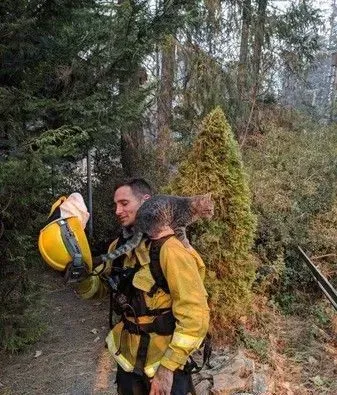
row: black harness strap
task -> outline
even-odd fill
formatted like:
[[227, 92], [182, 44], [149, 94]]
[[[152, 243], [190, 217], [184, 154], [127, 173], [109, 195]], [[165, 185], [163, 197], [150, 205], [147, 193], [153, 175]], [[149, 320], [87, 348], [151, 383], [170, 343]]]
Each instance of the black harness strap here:
[[127, 319], [127, 317], [123, 316], [122, 320], [124, 324], [124, 329], [131, 333], [136, 334], [143, 333], [141, 332], [148, 333], [156, 333], [163, 336], [167, 336], [173, 333], [175, 326], [175, 319], [171, 310], [169, 312], [161, 314], [156, 316], [153, 322], [146, 324], [141, 324], [133, 322]]
[[203, 354], [203, 361], [201, 366], [198, 366], [198, 365], [195, 361], [192, 356], [189, 357], [189, 361], [187, 363], [184, 368], [185, 371], [192, 374], [199, 373], [204, 366], [211, 368], [210, 362], [210, 358], [212, 353], [212, 337], [210, 333], [207, 333], [202, 345], [204, 347]]
[[109, 314], [109, 325], [110, 329], [112, 329], [114, 325], [113, 322], [113, 314], [114, 310], [113, 307], [114, 303], [113, 298], [113, 294], [114, 293], [110, 292], [110, 297]]
[[146, 361], [148, 348], [150, 340], [150, 336], [148, 333], [144, 332], [140, 332], [140, 339], [138, 348], [137, 353], [136, 360], [133, 372], [140, 375], [144, 375], [144, 369]]
[[165, 293], [170, 293], [167, 281], [163, 273], [160, 263], [160, 250], [162, 246], [167, 240], [174, 235], [169, 235], [160, 239], [151, 241], [151, 244], [149, 253], [150, 257], [150, 268], [151, 274], [155, 281], [155, 283], [152, 287], [148, 294], [151, 298], [160, 287]]
[[[156, 333], [163, 336], [171, 335], [175, 331], [176, 322], [171, 308], [154, 309], [150, 310], [146, 305], [143, 291], [132, 286], [132, 282], [124, 294], [128, 294], [129, 305], [132, 309], [132, 314], [129, 315], [130, 311], [123, 312], [121, 320], [123, 321], [124, 326], [122, 331], [126, 330], [130, 333], [139, 335], [140, 336], [135, 365], [134, 369], [134, 373], [144, 376], [144, 369], [146, 362], [148, 349], [150, 341], [150, 333]], [[170, 292], [167, 281], [163, 273], [160, 263], [160, 251], [163, 244], [174, 235], [170, 235], [160, 239], [151, 241], [149, 253], [150, 259], [149, 267], [155, 283], [148, 294], [151, 298], [160, 287], [166, 294]], [[200, 368], [191, 357], [189, 362], [185, 367], [185, 371], [189, 373], [194, 373], [200, 371], [203, 366], [208, 363], [211, 352], [210, 339], [206, 338], [204, 342], [204, 356], [203, 364]], [[144, 324], [139, 324], [138, 318], [142, 316], [156, 316], [152, 323]], [[112, 328], [113, 301], [115, 296], [110, 291], [110, 327]], [[114, 260], [114, 267], [123, 268], [124, 255]], [[124, 244], [126, 240], [119, 238], [117, 243], [116, 248]], [[127, 316], [133, 316], [135, 322], [129, 320]], [[138, 261], [135, 267], [136, 271], [140, 266]]]
[[[109, 315], [109, 325], [110, 329], [112, 329], [114, 325], [113, 322], [113, 316], [114, 308], [113, 308], [115, 303], [114, 302], [114, 296], [112, 291], [110, 289], [110, 296]], [[123, 262], [124, 256], [121, 256], [114, 261], [114, 266], [117, 267], [122, 268], [123, 266]], [[123, 236], [119, 237], [116, 245], [116, 249], [120, 246], [124, 244], [127, 241], [121, 237]]]
[[152, 323], [144, 324], [138, 324], [131, 321], [127, 320], [124, 315], [122, 319], [124, 324], [123, 330], [126, 330], [130, 333], [140, 335], [139, 344], [137, 352], [135, 365], [134, 369], [134, 373], [141, 375], [144, 375], [144, 369], [147, 357], [148, 348], [150, 340], [150, 333], [156, 333], [160, 335], [166, 336], [172, 334], [175, 328], [175, 319], [171, 310], [170, 312], [164, 313], [157, 316]]
[[[150, 336], [149, 333], [154, 332], [163, 335], [168, 335], [173, 333], [175, 328], [175, 319], [172, 312], [167, 313], [163, 313], [162, 309], [150, 310], [146, 306], [143, 293], [141, 292], [142, 301], [147, 315], [156, 315], [156, 317], [152, 324], [139, 325], [126, 320], [124, 320], [125, 329], [131, 332], [140, 334], [140, 338], [139, 347], [137, 353], [134, 371], [135, 373], [143, 375], [146, 361], [148, 348], [150, 340]], [[148, 294], [151, 298], [160, 287], [164, 292], [169, 293], [169, 288], [160, 264], [160, 250], [165, 241], [173, 235], [169, 235], [160, 239], [152, 241], [151, 244], [149, 253], [150, 257], [150, 263], [149, 265], [151, 273], [155, 283]]]

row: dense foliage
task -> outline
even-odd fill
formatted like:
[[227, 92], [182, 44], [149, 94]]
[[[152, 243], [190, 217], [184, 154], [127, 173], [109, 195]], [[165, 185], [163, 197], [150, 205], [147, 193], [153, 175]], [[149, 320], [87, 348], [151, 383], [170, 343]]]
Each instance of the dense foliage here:
[[254, 260], [249, 254], [253, 239], [256, 224], [255, 217], [251, 210], [250, 193], [238, 145], [234, 138], [232, 131], [221, 109], [217, 108], [210, 113], [204, 120], [192, 149], [187, 156], [186, 160], [180, 165], [177, 176], [173, 179], [170, 185], [171, 192], [187, 196], [211, 191], [215, 204], [215, 218], [210, 222], [205, 222], [194, 229], [194, 244], [203, 256], [208, 267], [207, 289], [210, 294], [210, 301], [212, 309], [212, 330], [215, 338], [222, 338], [228, 335], [235, 327], [235, 321], [247, 312], [251, 297], [251, 286], [254, 279]]
[[[336, 236], [335, 219], [337, 185], [336, 136], [335, 126], [320, 126], [299, 114], [275, 106], [270, 110], [265, 109], [264, 134], [253, 135], [245, 152], [245, 160], [250, 176], [250, 184], [253, 195], [254, 209], [258, 215], [258, 228], [255, 249], [261, 264], [260, 272], [261, 276], [276, 294], [279, 302], [286, 308], [292, 308], [291, 302], [295, 300], [299, 289], [316, 290], [310, 275], [300, 258], [297, 249], [298, 244], [311, 255], [318, 256], [327, 255], [327, 264], [336, 262], [336, 248], [334, 240]], [[336, 271], [328, 270], [327, 274], [330, 279], [336, 276]], [[315, 263], [324, 263], [324, 260], [319, 260]]]
[[[38, 264], [36, 240], [51, 203], [61, 194], [79, 191], [86, 195], [86, 154], [90, 151], [93, 184], [94, 234], [90, 241], [95, 254], [103, 252], [117, 229], [112, 217], [111, 193], [115, 180], [125, 176], [145, 176], [157, 188], [166, 184], [189, 147], [193, 146], [188, 164], [180, 167], [180, 177], [174, 183], [177, 192], [213, 191], [218, 205], [216, 222], [195, 229], [196, 244], [207, 259], [210, 269], [208, 283], [214, 308], [214, 317], [229, 326], [249, 305], [251, 283], [253, 279], [253, 258], [248, 255], [254, 227], [254, 217], [251, 213], [249, 192], [233, 130], [246, 150], [245, 161], [251, 175], [255, 209], [258, 215], [258, 236], [255, 252], [262, 265], [293, 268], [295, 259], [289, 247], [298, 241], [308, 248], [314, 246], [320, 254], [333, 253], [334, 223], [329, 215], [334, 206], [334, 175], [332, 149], [327, 148], [333, 134], [306, 129], [307, 135], [296, 128], [297, 118], [281, 130], [261, 122], [267, 113], [260, 103], [277, 101], [276, 86], [283, 78], [284, 67], [301, 75], [319, 48], [319, 14], [310, 1], [296, 3], [281, 11], [268, 0], [221, 1], [165, 0], [153, 2], [141, 0], [54, 0], [42, 2], [38, 0], [3, 0], [0, 5], [0, 115], [0, 345], [13, 351], [20, 349], [39, 334], [40, 328], [33, 312], [36, 307], [36, 291], [31, 274]], [[298, 172], [289, 166], [297, 160], [296, 148], [300, 145], [307, 148], [305, 160], [298, 161]], [[330, 153], [311, 177], [313, 158], [319, 158], [325, 150]], [[194, 141], [202, 119], [218, 106], [225, 110], [227, 121], [218, 108], [203, 123], [199, 137]], [[291, 193], [284, 190], [297, 174], [300, 179], [291, 184]], [[193, 172], [201, 178], [198, 185], [189, 177]], [[310, 142], [318, 147], [321, 154], [314, 154]], [[283, 284], [291, 283], [296, 276], [290, 275]], [[318, 189], [325, 198], [318, 202]], [[259, 136], [253, 146], [253, 131]], [[266, 160], [260, 154], [271, 151]], [[321, 237], [325, 231], [330, 237]]]
[[[1, 220], [0, 245], [1, 258], [0, 265], [0, 344], [11, 350], [17, 350], [27, 341], [32, 340], [32, 336], [24, 334], [23, 328], [31, 293], [29, 277], [37, 259], [36, 243], [38, 232], [45, 220], [50, 205], [58, 195], [83, 189], [84, 176], [80, 169], [82, 160], [90, 147], [98, 155], [95, 182], [97, 186], [95, 197], [103, 190], [107, 199], [112, 197], [107, 193], [117, 176], [123, 174], [120, 164], [142, 157], [141, 147], [135, 150], [133, 144], [139, 123], [147, 104], [144, 99], [149, 92], [137, 82], [140, 64], [163, 37], [182, 23], [179, 11], [184, 2], [170, 2], [170, 8], [164, 5], [153, 11], [147, 2], [139, 1], [103, 2], [91, 0], [72, 1], [58, 0], [45, 2], [18, 0], [14, 1], [3, 1], [0, 6], [1, 23], [0, 98], [0, 194], [1, 198], [0, 207]], [[111, 216], [111, 206], [99, 217], [104, 225]], [[98, 237], [106, 237], [113, 226], [111, 222]], [[134, 160], [134, 166], [123, 170], [127, 174], [141, 164]], [[104, 163], [105, 170], [99, 175], [99, 161]], [[95, 207], [100, 207], [102, 202], [96, 201]]]

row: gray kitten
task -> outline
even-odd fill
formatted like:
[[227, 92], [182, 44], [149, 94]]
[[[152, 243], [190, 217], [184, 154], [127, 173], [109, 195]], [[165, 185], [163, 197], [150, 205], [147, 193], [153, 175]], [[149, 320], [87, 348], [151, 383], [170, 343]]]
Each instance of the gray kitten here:
[[186, 235], [186, 227], [201, 218], [206, 218], [210, 219], [214, 213], [214, 203], [211, 198], [210, 194], [187, 197], [183, 197], [167, 195], [157, 195], [145, 201], [138, 210], [136, 217], [134, 228], [134, 233], [131, 239], [111, 253], [105, 254], [103, 260], [114, 260], [127, 252], [132, 250], [138, 246], [145, 234], [150, 238], [156, 238], [159, 233], [167, 226], [173, 229], [175, 235], [183, 244], [187, 248], [191, 247]]

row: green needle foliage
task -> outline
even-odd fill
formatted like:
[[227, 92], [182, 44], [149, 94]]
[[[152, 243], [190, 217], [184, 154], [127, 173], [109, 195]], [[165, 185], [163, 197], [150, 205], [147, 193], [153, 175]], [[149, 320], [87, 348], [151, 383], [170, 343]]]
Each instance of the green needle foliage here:
[[207, 289], [210, 295], [210, 302], [212, 310], [212, 330], [217, 339], [221, 339], [230, 334], [240, 316], [244, 315], [249, 307], [251, 299], [251, 286], [254, 279], [255, 266], [252, 258], [249, 253], [253, 240], [257, 220], [251, 210], [251, 202], [250, 193], [238, 145], [222, 110], [218, 107], [204, 119], [201, 125], [200, 132], [186, 160], [180, 166], [178, 174], [169, 186], [170, 192], [180, 195], [192, 195], [211, 192], [215, 203], [215, 215], [213, 220], [196, 225], [194, 229], [194, 245], [203, 257], [208, 267], [208, 272], [206, 282]]
[[[36, 309], [35, 291], [32, 281], [34, 269], [39, 268], [37, 241], [39, 231], [43, 225], [51, 204], [59, 195], [79, 191], [85, 181], [80, 171], [80, 162], [90, 147], [95, 164], [102, 164], [101, 169], [96, 166], [93, 175], [95, 206], [100, 208], [95, 212], [99, 238], [111, 237], [111, 209], [106, 205], [107, 211], [103, 213], [100, 207], [111, 197], [111, 186], [124, 169], [119, 166], [119, 161], [125, 152], [122, 163], [130, 162], [133, 158], [126, 149], [122, 152], [121, 139], [132, 147], [148, 105], [151, 85], [142, 87], [138, 81], [140, 68], [164, 37], [182, 25], [185, 18], [183, 10], [188, 4], [177, 0], [161, 4], [155, 9], [148, 1], [55, 0], [42, 2], [37, 0], [5, 0], [0, 3], [1, 32], [0, 37], [0, 289], [0, 346], [13, 351], [19, 350], [33, 339], [31, 333], [38, 335], [39, 330], [30, 325], [34, 322], [30, 308]], [[110, 221], [105, 228], [100, 219], [105, 216]], [[139, 148], [139, 157], [146, 157]], [[105, 200], [98, 195], [103, 191]]]

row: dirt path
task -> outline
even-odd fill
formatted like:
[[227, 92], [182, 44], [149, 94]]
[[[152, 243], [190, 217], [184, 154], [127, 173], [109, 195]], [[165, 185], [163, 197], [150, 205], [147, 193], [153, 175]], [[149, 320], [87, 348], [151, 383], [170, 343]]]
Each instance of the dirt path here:
[[114, 380], [116, 365], [112, 361], [105, 347], [104, 340], [108, 330], [108, 299], [86, 301], [79, 298], [72, 289], [65, 287], [62, 279], [59, 274], [51, 271], [45, 271], [39, 280], [43, 290], [44, 305], [42, 313], [47, 326], [47, 330], [40, 340], [28, 349], [25, 353], [17, 355], [0, 355], [0, 395], [32, 395], [45, 394], [64, 395], [115, 394]]
[[[116, 366], [105, 347], [104, 340], [108, 331], [108, 317], [109, 303], [108, 299], [86, 301], [79, 298], [71, 288], [65, 287], [62, 279], [59, 274], [46, 269], [37, 276], [42, 289], [44, 303], [41, 313], [47, 326], [47, 330], [40, 340], [24, 353], [17, 355], [0, 354], [0, 395], [117, 395], [114, 382]], [[283, 388], [276, 394], [336, 394], [337, 388], [336, 376], [337, 356], [336, 343], [328, 333], [320, 329], [309, 320], [301, 318], [282, 317], [274, 331], [270, 327], [271, 333], [279, 334], [276, 340], [280, 355], [271, 361], [271, 366], [278, 366], [282, 373], [280, 377], [273, 377]], [[288, 384], [292, 391], [282, 386]], [[337, 320], [334, 333], [337, 333]]]

